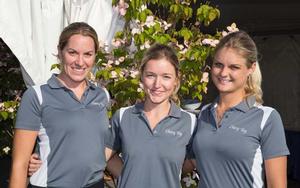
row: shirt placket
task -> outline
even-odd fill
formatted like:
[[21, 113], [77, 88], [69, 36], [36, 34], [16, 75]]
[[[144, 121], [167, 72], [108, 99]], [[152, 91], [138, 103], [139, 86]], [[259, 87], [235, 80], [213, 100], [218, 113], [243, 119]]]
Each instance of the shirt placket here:
[[165, 121], [170, 117], [168, 116], [164, 118], [160, 121], [157, 123], [156, 127], [152, 130], [151, 128], [148, 120], [144, 113], [142, 113], [142, 116], [146, 124], [146, 125], [152, 136], [159, 136], [160, 133], [163, 125]]

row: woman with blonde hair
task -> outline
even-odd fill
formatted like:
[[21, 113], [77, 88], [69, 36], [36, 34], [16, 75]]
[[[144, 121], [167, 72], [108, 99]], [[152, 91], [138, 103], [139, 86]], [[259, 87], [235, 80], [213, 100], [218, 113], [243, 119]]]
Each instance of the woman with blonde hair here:
[[262, 105], [261, 75], [257, 58], [257, 49], [255, 43], [247, 33], [242, 31], [238, 31], [230, 34], [221, 39], [216, 49], [211, 70], [211, 77], [214, 84], [218, 90], [219, 95], [214, 102], [203, 107], [197, 121], [197, 129], [194, 135], [191, 154], [193, 159], [192, 162], [197, 169], [200, 175], [199, 188], [241, 187], [246, 188], [253, 188], [264, 187], [264, 175], [265, 175], [268, 188], [283, 188], [287, 186], [286, 169], [286, 157], [289, 153], [286, 143], [283, 126], [279, 113], [275, 109], [268, 107]]

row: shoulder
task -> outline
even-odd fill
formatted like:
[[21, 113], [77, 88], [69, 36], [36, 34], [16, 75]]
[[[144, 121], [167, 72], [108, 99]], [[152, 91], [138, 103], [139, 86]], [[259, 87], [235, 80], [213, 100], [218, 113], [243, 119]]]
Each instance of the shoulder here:
[[207, 117], [207, 116], [209, 112], [212, 107], [212, 105], [214, 104], [210, 103], [208, 104], [207, 104], [203, 106], [198, 114], [198, 119], [202, 119], [203, 117]]
[[25, 91], [22, 97], [22, 101], [34, 101], [38, 100], [41, 105], [42, 103], [42, 87], [45, 87], [43, 86], [47, 84], [40, 84], [42, 85], [37, 85], [31, 86]]
[[193, 113], [188, 111], [181, 108], [180, 109], [181, 113], [183, 116], [187, 116], [193, 119], [194, 118], [196, 118], [196, 115]]
[[110, 103], [110, 99], [111, 99], [110, 95], [108, 91], [105, 87], [100, 85], [96, 85], [92, 83], [90, 83], [94, 89], [92, 90], [95, 90], [94, 96], [95, 94], [96, 96], [101, 98], [101, 101], [105, 101], [105, 103], [109, 105]]
[[279, 112], [275, 109], [271, 107], [267, 106], [260, 105], [256, 105], [255, 107], [262, 112], [261, 129], [263, 129], [266, 125], [271, 123], [272, 124], [277, 123], [282, 124], [282, 122]]
[[120, 123], [125, 114], [128, 114], [126, 113], [134, 109], [134, 105], [132, 106], [123, 107], [117, 110], [114, 114], [112, 118], [112, 120], [118, 120]]
[[180, 108], [181, 112], [181, 117], [185, 117], [183, 119], [184, 119], [186, 118], [188, 121], [190, 125], [191, 130], [191, 134], [192, 134], [196, 126], [196, 119], [197, 119], [195, 114], [187, 111]]

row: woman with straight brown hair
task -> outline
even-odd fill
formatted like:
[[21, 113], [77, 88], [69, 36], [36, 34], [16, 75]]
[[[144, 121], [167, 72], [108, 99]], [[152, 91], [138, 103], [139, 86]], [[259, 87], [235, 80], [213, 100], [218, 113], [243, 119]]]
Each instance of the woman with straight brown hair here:
[[58, 57], [61, 62], [61, 73], [57, 75], [55, 74], [49, 79], [47, 83], [29, 88], [23, 95], [20, 108], [18, 110], [13, 144], [12, 167], [10, 182], [10, 188], [25, 188], [26, 186], [28, 163], [37, 139], [37, 150], [42, 163], [41, 167], [30, 179], [29, 187], [35, 188], [48, 187], [73, 188], [90, 187], [104, 187], [103, 182], [103, 173], [106, 163], [106, 158], [104, 153], [105, 145], [105, 135], [108, 129], [109, 124], [106, 107], [109, 100], [105, 89], [97, 87], [86, 79], [95, 62], [96, 53], [98, 49], [98, 39], [95, 30], [87, 24], [82, 22], [77, 22], [69, 25], [62, 32], [59, 39], [58, 50]]

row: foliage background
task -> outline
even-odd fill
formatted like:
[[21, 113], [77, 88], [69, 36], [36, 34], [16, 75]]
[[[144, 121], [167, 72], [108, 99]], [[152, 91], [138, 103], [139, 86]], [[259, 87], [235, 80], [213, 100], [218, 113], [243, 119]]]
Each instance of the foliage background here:
[[13, 131], [13, 127], [16, 115], [16, 111], [19, 105], [20, 97], [25, 89], [25, 85], [22, 77], [19, 63], [17, 59], [3, 41], [4, 40], [0, 39], [0, 89], [1, 87], [0, 94], [0, 156], [6, 155], [10, 155], [11, 151]]
[[[237, 29], [234, 24], [227, 28], [227, 31], [216, 31], [213, 33], [205, 33], [205, 28], [212, 22], [220, 17], [220, 13], [219, 9], [208, 2], [196, 0], [113, 0], [114, 10], [118, 12], [121, 18], [124, 22], [124, 29], [116, 33], [111, 45], [100, 42], [101, 46], [97, 56], [96, 70], [95, 75], [91, 75], [91, 79], [105, 86], [111, 94], [112, 100], [110, 115], [116, 110], [121, 107], [131, 105], [144, 99], [144, 94], [141, 83], [139, 81], [139, 65], [145, 51], [155, 42], [171, 45], [176, 52], [180, 61], [181, 79], [181, 86], [178, 94], [181, 101], [185, 99], [196, 99], [198, 102], [202, 100], [207, 91], [208, 73], [209, 68], [206, 63], [213, 52], [216, 45], [221, 37]], [[0, 156], [11, 154], [11, 150], [14, 122], [22, 93], [25, 89], [18, 62], [4, 42], [0, 39], [0, 47], [1, 51], [0, 56], [0, 82], [1, 88], [0, 97]], [[182, 178], [183, 187], [196, 187], [198, 179], [197, 173], [194, 173]]]
[[189, 0], [132, 0], [128, 1], [120, 0], [113, 1], [116, 10], [121, 15], [125, 25], [123, 30], [116, 33], [115, 37], [112, 42], [112, 47], [103, 43], [98, 54], [96, 79], [109, 90], [112, 96], [112, 113], [117, 109], [123, 106], [131, 105], [143, 99], [144, 95], [139, 79], [139, 64], [145, 51], [155, 42], [171, 45], [175, 50], [180, 61], [181, 77], [181, 86], [178, 94], [181, 102], [184, 99], [195, 99], [200, 102], [207, 91], [208, 76], [206, 62], [207, 58], [210, 56], [222, 33], [218, 31], [212, 34], [202, 32], [202, 28], [208, 27], [210, 23], [220, 17], [220, 12], [217, 7], [205, 1]]

